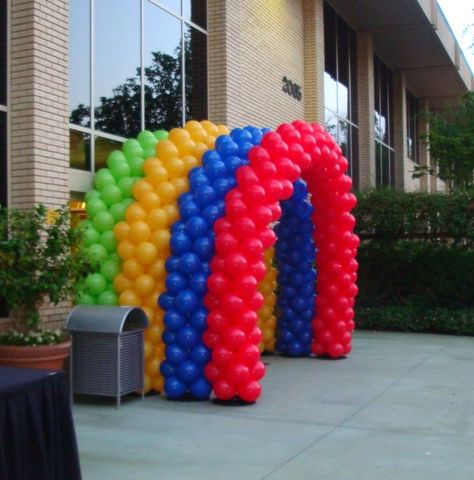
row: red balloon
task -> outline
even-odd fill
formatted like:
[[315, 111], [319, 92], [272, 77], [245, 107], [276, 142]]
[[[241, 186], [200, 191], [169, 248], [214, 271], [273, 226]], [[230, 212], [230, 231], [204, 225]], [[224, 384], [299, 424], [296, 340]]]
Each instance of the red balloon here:
[[248, 302], [248, 306], [252, 309], [256, 311], [260, 310], [263, 306], [264, 302], [264, 298], [262, 294], [258, 291], [253, 294], [253, 295]]
[[227, 291], [230, 287], [230, 282], [228, 277], [222, 272], [216, 272], [211, 274], [208, 278], [207, 283], [208, 291], [215, 295], [221, 295]]
[[266, 149], [260, 146], [256, 146], [252, 148], [251, 148], [249, 152], [248, 153], [248, 157], [249, 161], [252, 165], [254, 164], [258, 165], [269, 161], [270, 157]]
[[234, 285], [234, 288], [238, 289], [239, 292], [246, 297], [252, 297], [255, 293], [257, 289], [258, 283], [256, 277], [250, 274], [246, 273], [237, 278]]
[[265, 376], [266, 370], [264, 363], [260, 361], [257, 361], [251, 370], [251, 378], [256, 381], [258, 381], [264, 377]]
[[274, 222], [279, 220], [282, 214], [282, 211], [280, 206], [279, 203], [271, 203], [273, 204], [269, 204], [268, 207], [271, 211], [272, 215], [271, 221], [273, 221]]
[[259, 232], [259, 238], [261, 241], [264, 249], [266, 249], [270, 248], [275, 244], [277, 239], [276, 238], [275, 232], [271, 229], [267, 228]]
[[[246, 335], [242, 329], [232, 326], [225, 330], [222, 336], [222, 340], [227, 347], [231, 349], [235, 349], [243, 345], [246, 341]], [[345, 329], [345, 323], [344, 326]]]
[[247, 332], [251, 332], [257, 324], [258, 320], [258, 316], [256, 311], [248, 309], [242, 312], [240, 317], [239, 326], [244, 330]]
[[243, 187], [247, 187], [253, 185], [259, 184], [259, 179], [256, 173], [251, 166], [242, 166], [236, 170], [236, 179], [239, 186]]
[[214, 332], [220, 333], [220, 332], [224, 331], [229, 324], [229, 319], [218, 310], [214, 310], [208, 313], [207, 322], [208, 329]]
[[311, 349], [312, 352], [317, 356], [321, 356], [325, 354], [326, 352], [326, 347], [321, 344], [322, 343], [317, 342], [313, 342]]
[[230, 363], [234, 357], [233, 351], [228, 348], [222, 345], [223, 344], [219, 344], [214, 347], [212, 353], [212, 361], [218, 366], [224, 367]]
[[261, 239], [255, 238], [248, 238], [243, 241], [240, 249], [245, 256], [250, 260], [262, 260], [264, 253], [264, 246]]
[[261, 205], [255, 207], [251, 210], [249, 214], [254, 221], [256, 226], [259, 228], [268, 226], [271, 221], [272, 221], [273, 217], [273, 213], [270, 208], [266, 206]]
[[214, 225], [214, 232], [217, 234], [221, 233], [228, 232], [231, 230], [232, 224], [229, 220], [224, 217], [217, 220]]
[[252, 343], [256, 345], [257, 345], [261, 342], [263, 337], [261, 331], [256, 325], [248, 335], [248, 340]]
[[250, 206], [257, 206], [265, 203], [266, 199], [266, 195], [265, 191], [263, 187], [259, 185], [250, 185], [244, 188], [244, 195], [247, 201]]
[[231, 274], [241, 273], [245, 271], [248, 267], [248, 263], [246, 259], [242, 254], [238, 253], [230, 253], [226, 258], [225, 262], [225, 267], [227, 272]]
[[210, 263], [211, 271], [214, 272], [224, 272], [225, 270], [225, 258], [220, 256], [214, 256]]
[[204, 373], [206, 377], [211, 383], [215, 383], [222, 375], [221, 370], [213, 363], [211, 362], [206, 365], [204, 369]]
[[238, 386], [244, 384], [248, 383], [250, 381], [251, 377], [250, 371], [248, 367], [242, 363], [238, 362], [233, 362], [226, 368], [227, 378], [231, 384]]
[[256, 381], [253, 380], [239, 386], [237, 390], [239, 396], [243, 401], [251, 403], [255, 402], [259, 398], [261, 394], [261, 385]]
[[215, 248], [218, 255], [222, 255], [224, 256], [229, 254], [235, 251], [238, 245], [237, 239], [229, 232], [219, 234], [216, 238], [215, 243]]
[[339, 343], [331, 343], [328, 348], [328, 352], [329, 356], [333, 358], [337, 358], [341, 357], [344, 353], [344, 349], [342, 345]]
[[226, 203], [226, 212], [230, 219], [238, 219], [244, 215], [248, 213], [248, 209], [246, 203], [241, 199], [236, 199]]
[[252, 367], [260, 360], [260, 352], [257, 345], [249, 343], [245, 343], [242, 347], [238, 353], [239, 360], [247, 366]]
[[203, 342], [208, 348], [213, 349], [220, 341], [220, 335], [209, 330], [206, 330], [203, 334]]
[[279, 197], [283, 200], [289, 199], [292, 195], [294, 190], [293, 191], [293, 186], [292, 182], [286, 179], [282, 179], [284, 180], [281, 180], [282, 190], [281, 197]]
[[252, 219], [247, 216], [242, 217], [237, 219], [234, 224], [232, 230], [235, 237], [239, 239], [245, 239], [250, 237], [255, 234], [256, 228], [255, 224]]
[[209, 310], [211, 310], [219, 308], [220, 303], [219, 298], [209, 293], [207, 293], [204, 298], [204, 303], [205, 307]]
[[224, 314], [232, 316], [239, 315], [244, 308], [244, 304], [243, 299], [239, 296], [233, 293], [225, 293], [220, 302], [221, 308]]
[[266, 268], [264, 262], [262, 261], [254, 261], [256, 262], [252, 262], [249, 266], [249, 270], [252, 275], [258, 280], [256, 281], [262, 281], [265, 276], [266, 272]]
[[222, 378], [219, 378], [213, 385], [213, 389], [216, 396], [219, 400], [227, 401], [233, 399], [236, 394], [235, 388], [228, 382]]

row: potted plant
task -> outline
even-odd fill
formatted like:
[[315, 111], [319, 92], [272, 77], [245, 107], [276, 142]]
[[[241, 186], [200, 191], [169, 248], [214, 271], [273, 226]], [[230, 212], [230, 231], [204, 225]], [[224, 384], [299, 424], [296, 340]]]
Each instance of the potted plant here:
[[16, 316], [16, 328], [0, 334], [0, 364], [39, 368], [62, 368], [64, 360], [69, 353], [70, 342], [60, 330], [52, 331], [41, 329], [39, 309], [47, 300], [55, 305], [72, 297], [76, 285], [91, 271], [92, 266], [85, 252], [80, 230], [71, 227], [68, 206], [52, 211], [40, 204], [31, 210], [23, 210], [0, 208], [0, 295], [10, 310]]

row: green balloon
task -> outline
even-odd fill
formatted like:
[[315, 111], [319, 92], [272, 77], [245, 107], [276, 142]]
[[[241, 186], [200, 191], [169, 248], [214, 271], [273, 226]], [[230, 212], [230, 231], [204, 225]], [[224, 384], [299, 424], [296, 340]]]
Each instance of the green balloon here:
[[109, 211], [112, 215], [114, 219], [115, 223], [117, 223], [125, 219], [125, 213], [127, 206], [122, 202], [116, 204], [111, 206], [109, 210]]
[[128, 159], [132, 158], [136, 156], [141, 157], [143, 157], [144, 151], [143, 153], [143, 149], [138, 141], [134, 139], [129, 139], [124, 142], [124, 143], [122, 148], [124, 153], [127, 158]]
[[92, 273], [94, 274], [89, 274], [86, 278], [85, 282], [88, 294], [95, 296], [100, 295], [107, 287], [107, 283], [105, 279], [101, 274], [97, 273]]
[[79, 230], [83, 231], [89, 228], [93, 227], [93, 223], [91, 220], [87, 219], [85, 219], [80, 222], [78, 226]]
[[114, 233], [111, 229], [110, 231], [103, 232], [100, 239], [100, 244], [106, 249], [108, 253], [111, 253], [116, 251], [117, 243], [115, 238]]
[[123, 178], [125, 178], [130, 177], [130, 173], [131, 171], [130, 167], [126, 161], [120, 161], [122, 162], [118, 163], [111, 168], [111, 172], [115, 179], [118, 181]]
[[132, 177], [136, 176], [139, 177], [143, 177], [143, 167], [144, 159], [140, 157], [135, 156], [131, 158], [129, 158], [129, 164], [131, 172]]
[[146, 159], [151, 157], [155, 157], [156, 153], [156, 151], [154, 147], [149, 147], [151, 148], [145, 148], [144, 151], [144, 158]]
[[98, 297], [97, 302], [98, 305], [107, 305], [111, 306], [119, 304], [118, 303], [118, 299], [117, 295], [114, 291], [110, 290], [105, 290], [105, 291], [101, 293]]
[[86, 193], [85, 197], [85, 201], [87, 202], [93, 199], [100, 198], [100, 192], [97, 190], [93, 189]]
[[117, 252], [114, 252], [109, 254], [108, 260], [114, 261], [119, 263], [119, 266], [121, 261], [121, 260]]
[[82, 293], [77, 294], [75, 298], [75, 302], [76, 304], [85, 305], [95, 305], [96, 301], [95, 297], [85, 292], [80, 292]]
[[100, 238], [101, 238], [100, 234], [91, 224], [91, 226], [83, 230], [83, 240], [86, 247], [89, 247], [94, 244], [98, 244], [100, 242]]
[[126, 158], [122, 151], [118, 150], [114, 150], [116, 151], [111, 152], [108, 157], [107, 160], [107, 165], [111, 170], [117, 165], [126, 161]]
[[131, 177], [127, 177], [120, 179], [118, 182], [118, 186], [120, 189], [124, 198], [131, 198], [133, 197], [132, 190], [135, 180]]
[[107, 206], [110, 206], [120, 202], [122, 199], [122, 193], [120, 188], [116, 185], [107, 185], [102, 189], [101, 193], [101, 197]]
[[108, 185], [115, 185], [116, 183], [115, 179], [109, 169], [102, 169], [97, 172], [95, 176], [94, 183], [97, 189], [101, 191], [102, 189]]
[[126, 207], [127, 207], [135, 201], [134, 198], [125, 198], [122, 202], [125, 206]]
[[105, 202], [101, 199], [99, 198], [94, 198], [92, 199], [86, 203], [86, 210], [88, 214], [91, 218], [95, 218], [97, 214], [108, 211], [107, 210], [107, 206]]
[[100, 271], [101, 274], [107, 281], [112, 282], [115, 276], [121, 271], [119, 262], [115, 260], [108, 260], [101, 266]]
[[158, 130], [153, 133], [153, 134], [157, 141], [164, 140], [168, 138], [168, 132], [165, 130]]
[[101, 233], [105, 232], [109, 230], [112, 230], [115, 224], [113, 215], [107, 211], [103, 212], [99, 212], [95, 217], [93, 221], [94, 223], [94, 227]]
[[88, 247], [87, 250], [88, 255], [91, 260], [100, 264], [101, 263], [107, 259], [108, 255], [108, 253], [106, 249], [102, 244], [97, 243]]
[[156, 145], [157, 141], [155, 137], [151, 131], [145, 130], [138, 134], [137, 139], [142, 147], [143, 149], [150, 148], [154, 147]]

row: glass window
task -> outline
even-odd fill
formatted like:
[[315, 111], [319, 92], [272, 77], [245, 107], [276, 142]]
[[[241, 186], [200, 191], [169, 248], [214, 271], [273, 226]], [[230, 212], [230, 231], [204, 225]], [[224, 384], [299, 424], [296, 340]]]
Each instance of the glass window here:
[[0, 205], [5, 206], [7, 205], [7, 112], [0, 112]]
[[182, 0], [183, 16], [186, 20], [188, 20], [197, 25], [205, 29], [207, 28], [207, 0]]
[[71, 129], [70, 132], [70, 167], [76, 169], [90, 171], [91, 167], [90, 148], [90, 134], [88, 133], [81, 132]]
[[140, 0], [114, 0], [114, 2], [106, 1], [95, 1], [95, 129], [121, 136], [128, 137], [136, 136], [141, 129], [140, 124]]
[[90, 126], [90, 69], [91, 65], [90, 52], [90, 3], [86, 0], [70, 0], [70, 61], [69, 65], [70, 71], [70, 123], [83, 126]]
[[206, 119], [208, 115], [207, 108], [208, 101], [207, 92], [207, 36], [198, 30], [188, 25], [185, 25], [184, 38], [185, 64], [185, 101], [186, 109], [185, 114], [186, 120], [192, 119], [201, 120]]
[[418, 151], [418, 131], [417, 124], [418, 108], [418, 104], [417, 100], [412, 93], [406, 90], [406, 113], [407, 135], [406, 133], [407, 141], [407, 157], [417, 164], [419, 162]]
[[0, 0], [0, 104], [6, 105], [7, 91], [7, 66], [6, 64], [7, 54], [7, 0]]
[[167, 130], [179, 126], [183, 123], [182, 98], [182, 58], [181, 35], [181, 22], [147, 0], [145, 6], [145, 55], [144, 59], [145, 71], [145, 124], [150, 130], [163, 129]]
[[[71, 167], [90, 171], [103, 165], [102, 156], [108, 145], [135, 136], [143, 129], [169, 129], [182, 125], [186, 118], [203, 119], [207, 117], [207, 33], [201, 29], [207, 26], [207, 0], [75, 0], [71, 0], [70, 58], [71, 62], [70, 101], [71, 147]], [[94, 66], [91, 85], [91, 70]]]
[[357, 169], [353, 166], [353, 161], [358, 158], [358, 145], [353, 138], [358, 138], [354, 132], [357, 128], [357, 80], [356, 57], [356, 37], [354, 32], [340, 16], [325, 2], [324, 7], [325, 57], [325, 70], [324, 77], [326, 128], [332, 135], [340, 146], [344, 154], [349, 160], [349, 172], [356, 186], [354, 175]]
[[116, 140], [112, 140], [107, 138], [101, 137], [95, 137], [95, 169], [96, 171], [107, 166], [106, 162], [109, 154], [113, 151], [121, 148], [121, 142]]

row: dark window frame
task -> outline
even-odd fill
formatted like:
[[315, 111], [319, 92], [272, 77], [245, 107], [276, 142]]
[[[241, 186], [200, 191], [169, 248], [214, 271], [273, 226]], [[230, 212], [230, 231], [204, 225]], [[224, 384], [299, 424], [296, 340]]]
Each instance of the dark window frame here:
[[417, 98], [406, 88], [406, 130], [407, 152], [407, 158], [419, 165], [419, 147], [418, 134], [419, 136], [418, 122], [419, 106]]

